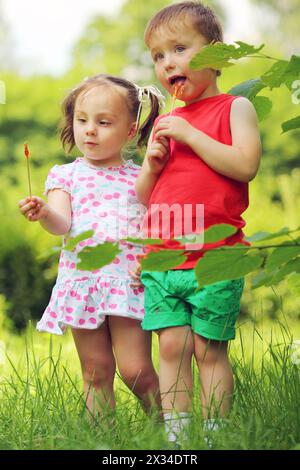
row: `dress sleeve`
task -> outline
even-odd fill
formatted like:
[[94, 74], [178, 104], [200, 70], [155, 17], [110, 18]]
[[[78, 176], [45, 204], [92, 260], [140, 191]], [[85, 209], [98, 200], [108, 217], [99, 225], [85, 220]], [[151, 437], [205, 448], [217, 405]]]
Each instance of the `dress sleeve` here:
[[67, 171], [66, 165], [55, 165], [48, 174], [45, 185], [45, 189], [44, 194], [47, 195], [50, 190], [55, 189], [60, 189], [70, 194], [71, 192], [71, 180], [70, 176]]

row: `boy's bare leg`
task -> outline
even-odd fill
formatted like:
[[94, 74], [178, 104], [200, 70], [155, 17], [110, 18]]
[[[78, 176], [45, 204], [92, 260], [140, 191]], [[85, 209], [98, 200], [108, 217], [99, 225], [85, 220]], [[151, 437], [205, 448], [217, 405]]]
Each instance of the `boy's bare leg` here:
[[191, 360], [193, 352], [193, 337], [189, 326], [163, 328], [159, 332], [159, 352], [160, 356], [159, 377], [162, 405], [164, 412], [169, 413], [173, 411], [180, 412], [189, 412], [191, 408], [192, 392], [193, 383], [192, 379]]
[[204, 418], [221, 418], [226, 417], [230, 409], [231, 405], [233, 390], [233, 375], [227, 352], [228, 341], [219, 341], [209, 340], [194, 333], [195, 354], [200, 376], [202, 411]]

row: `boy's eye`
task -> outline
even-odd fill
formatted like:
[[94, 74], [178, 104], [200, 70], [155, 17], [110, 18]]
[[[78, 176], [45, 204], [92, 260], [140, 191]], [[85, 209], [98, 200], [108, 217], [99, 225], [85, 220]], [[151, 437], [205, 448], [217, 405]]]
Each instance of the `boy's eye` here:
[[179, 46], [178, 44], [175, 48], [175, 52], [181, 53], [185, 51], [186, 48], [183, 46]]
[[99, 123], [99, 124], [103, 126], [107, 126], [111, 123], [109, 122], [104, 120], [100, 120]]
[[162, 53], [156, 53], [154, 56], [154, 61], [156, 62], [162, 60], [164, 56], [163, 55]]

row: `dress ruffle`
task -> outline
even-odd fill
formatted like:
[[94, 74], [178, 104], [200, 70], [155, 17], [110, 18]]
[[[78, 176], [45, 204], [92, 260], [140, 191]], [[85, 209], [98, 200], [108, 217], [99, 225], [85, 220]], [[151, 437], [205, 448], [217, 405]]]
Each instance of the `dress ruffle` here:
[[63, 283], [58, 283], [54, 286], [49, 304], [37, 326], [38, 331], [60, 335], [64, 334], [68, 326], [75, 328], [90, 329], [97, 329], [103, 322], [106, 315], [121, 316], [141, 320], [144, 318], [143, 288], [134, 288], [130, 286], [132, 279], [128, 278], [123, 279], [110, 276], [102, 276], [90, 278], [85, 277], [77, 280], [69, 280]]

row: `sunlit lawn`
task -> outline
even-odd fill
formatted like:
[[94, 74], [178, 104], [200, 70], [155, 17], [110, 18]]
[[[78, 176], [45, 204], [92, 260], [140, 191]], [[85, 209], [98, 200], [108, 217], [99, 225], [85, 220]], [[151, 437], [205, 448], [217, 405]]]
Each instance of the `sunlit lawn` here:
[[[25, 335], [19, 337], [2, 330], [0, 365], [1, 376], [0, 391], [0, 449], [166, 449], [171, 448], [165, 437], [162, 424], [158, 424], [156, 417], [145, 416], [136, 400], [117, 377], [116, 384], [117, 410], [114, 415], [108, 410], [101, 419], [92, 424], [86, 417], [82, 388], [80, 366], [70, 332], [63, 337], [54, 337], [36, 332], [33, 327], [29, 327]], [[214, 449], [287, 449], [300, 447], [300, 385], [299, 376], [300, 366], [292, 363], [290, 345], [292, 341], [300, 337], [300, 322], [287, 321], [283, 316], [278, 322], [262, 321], [255, 325], [249, 321], [240, 323], [236, 340], [231, 343], [230, 351], [235, 377], [235, 395], [233, 409], [226, 428], [214, 434]], [[182, 444], [182, 449], [208, 449], [203, 439], [199, 401], [199, 383], [195, 376], [194, 414], [188, 440]], [[154, 360], [157, 367], [157, 342], [154, 336]]]

